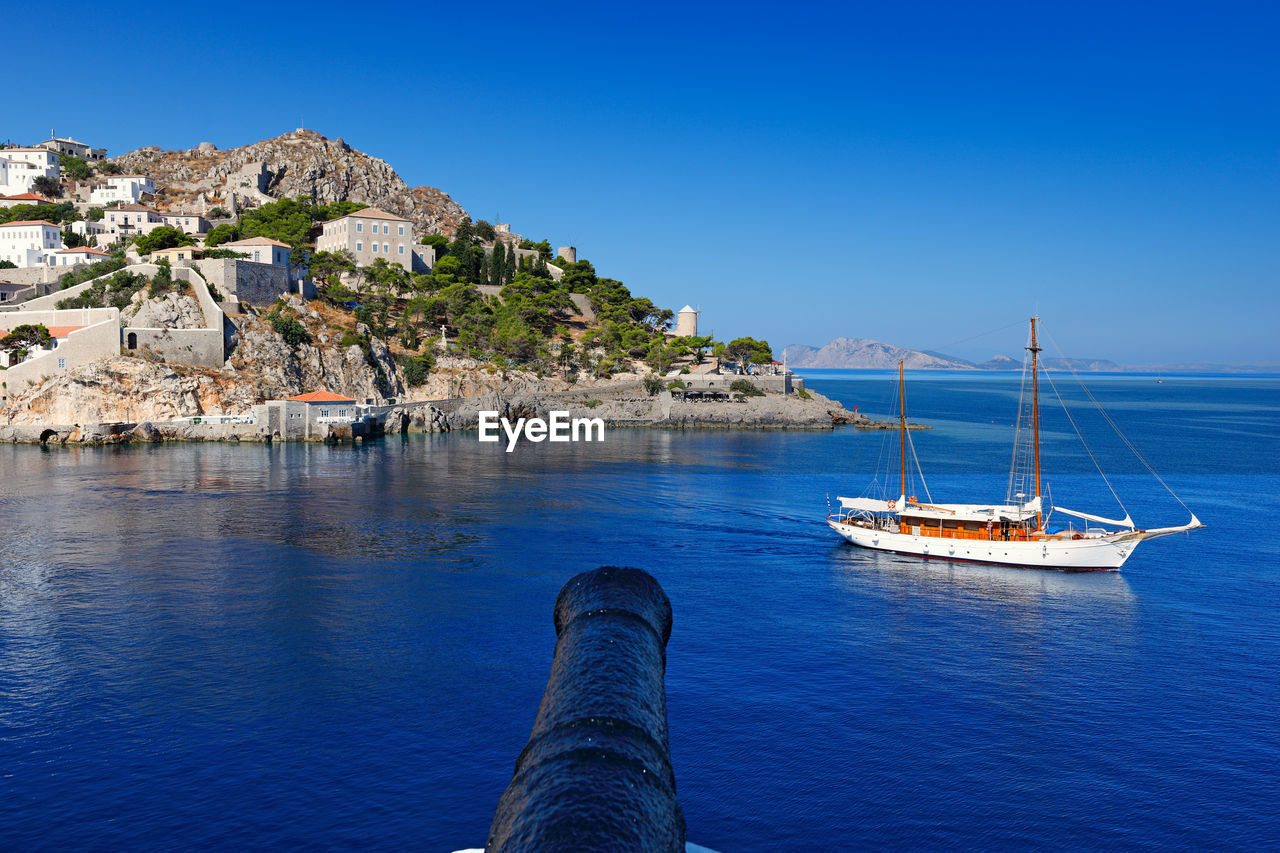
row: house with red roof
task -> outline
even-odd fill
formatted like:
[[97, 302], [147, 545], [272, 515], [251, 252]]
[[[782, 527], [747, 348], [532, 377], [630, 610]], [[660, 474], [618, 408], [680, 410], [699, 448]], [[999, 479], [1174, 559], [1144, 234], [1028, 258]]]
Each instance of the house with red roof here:
[[227, 249], [241, 253], [250, 261], [278, 266], [288, 267], [290, 255], [292, 248], [289, 244], [265, 237], [255, 237], [221, 244], [217, 248]]
[[78, 264], [91, 264], [110, 259], [111, 255], [107, 252], [88, 247], [78, 247], [57, 250], [54, 254], [53, 266], [70, 266]]
[[356, 426], [364, 421], [365, 411], [354, 398], [324, 390], [302, 394], [283, 400], [273, 400], [253, 407], [254, 418], [266, 434], [286, 440], [327, 440], [335, 438], [350, 439]]
[[0, 195], [0, 207], [9, 208], [25, 205], [52, 205], [56, 202], [35, 193], [27, 192], [14, 195]]

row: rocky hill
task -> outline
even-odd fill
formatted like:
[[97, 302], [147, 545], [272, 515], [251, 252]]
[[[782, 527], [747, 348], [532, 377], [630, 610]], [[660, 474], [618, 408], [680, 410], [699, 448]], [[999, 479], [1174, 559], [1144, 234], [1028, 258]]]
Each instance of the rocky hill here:
[[166, 151], [154, 146], [144, 147], [113, 159], [126, 173], [146, 175], [154, 180], [157, 190], [157, 207], [204, 213], [219, 205], [229, 211], [233, 194], [241, 202], [264, 203], [282, 198], [311, 197], [322, 203], [349, 201], [371, 205], [412, 219], [419, 234], [442, 233], [450, 237], [467, 212], [443, 191], [427, 186], [408, 187], [388, 163], [352, 148], [340, 138], [331, 140], [313, 131], [302, 130], [222, 152], [207, 141], [185, 151]]
[[965, 369], [971, 367], [969, 363], [867, 339], [847, 338], [837, 338], [821, 348], [803, 345], [790, 345], [783, 350], [789, 367], [798, 368], [882, 369], [897, 368], [900, 359], [908, 369]]

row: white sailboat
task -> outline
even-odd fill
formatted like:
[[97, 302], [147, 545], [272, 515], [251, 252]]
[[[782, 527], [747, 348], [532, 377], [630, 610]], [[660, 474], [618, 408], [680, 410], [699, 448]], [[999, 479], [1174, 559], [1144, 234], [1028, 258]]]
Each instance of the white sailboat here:
[[[899, 366], [900, 496], [896, 499], [838, 497], [840, 508], [828, 513], [827, 524], [850, 543], [865, 548], [919, 557], [1071, 571], [1118, 571], [1142, 541], [1204, 527], [1193, 512], [1187, 525], [1138, 530], [1127, 510], [1122, 520], [1051, 505], [1041, 490], [1040, 443], [1038, 318], [1032, 317], [1028, 347], [1032, 394], [1028, 426], [1020, 414], [1009, 488], [1004, 502], [991, 504], [923, 503], [907, 493], [907, 431], [905, 386], [902, 362]], [[1083, 528], [1050, 529], [1049, 519], [1055, 512], [1085, 521]], [[1029, 425], [1030, 443], [1018, 440]], [[1033, 469], [1034, 495], [1023, 490], [1031, 486]], [[1024, 459], [1020, 470], [1019, 448]]]

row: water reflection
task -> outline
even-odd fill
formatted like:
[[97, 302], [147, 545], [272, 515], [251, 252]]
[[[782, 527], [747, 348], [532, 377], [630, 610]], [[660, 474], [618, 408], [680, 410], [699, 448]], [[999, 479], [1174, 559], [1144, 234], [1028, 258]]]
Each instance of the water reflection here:
[[1114, 614], [1131, 614], [1136, 598], [1121, 572], [1060, 572], [938, 560], [926, 560], [839, 544], [832, 548], [830, 565], [838, 583], [853, 591], [865, 593], [869, 585], [889, 594], [908, 594], [952, 601], [957, 597], [978, 601], [1039, 603], [1069, 600], [1073, 603], [1106, 604]]

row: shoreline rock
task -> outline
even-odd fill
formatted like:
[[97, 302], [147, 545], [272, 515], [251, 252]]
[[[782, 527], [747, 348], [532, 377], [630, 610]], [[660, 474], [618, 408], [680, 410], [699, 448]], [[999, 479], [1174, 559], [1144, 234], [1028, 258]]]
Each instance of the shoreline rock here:
[[[828, 430], [843, 426], [867, 430], [898, 429], [895, 421], [875, 421], [811, 390], [806, 400], [797, 395], [749, 397], [736, 401], [694, 402], [674, 400], [666, 393], [649, 397], [635, 381], [551, 391], [493, 391], [478, 396], [397, 405], [386, 413], [382, 434], [439, 433], [477, 430], [480, 411], [495, 411], [512, 422], [520, 418], [548, 418], [551, 411], [568, 411], [570, 418], [600, 418], [608, 428], [806, 430]], [[139, 419], [136, 423], [101, 422], [68, 424], [38, 423], [0, 425], [0, 443], [90, 446], [138, 443], [268, 440], [254, 424], [225, 425], [216, 430], [207, 425]], [[927, 425], [909, 424], [908, 429], [930, 429]]]

